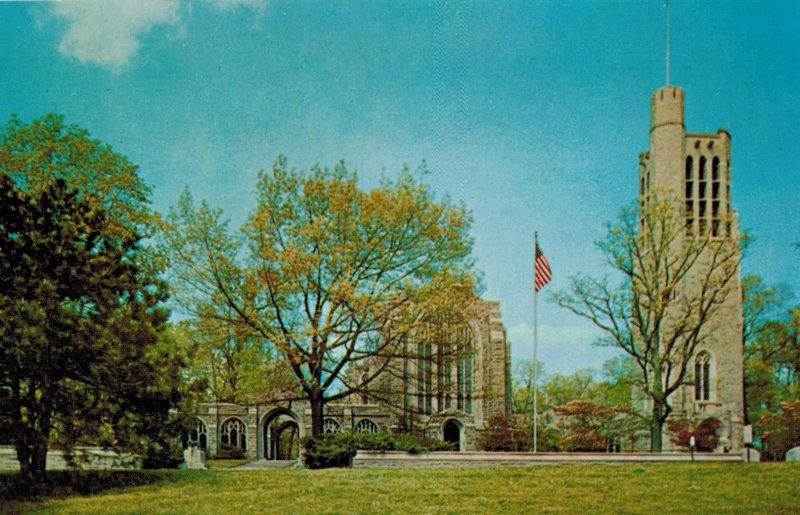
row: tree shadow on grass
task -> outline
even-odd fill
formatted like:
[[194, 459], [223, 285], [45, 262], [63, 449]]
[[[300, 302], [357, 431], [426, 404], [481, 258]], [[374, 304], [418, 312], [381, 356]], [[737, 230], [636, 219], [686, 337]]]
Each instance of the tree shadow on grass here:
[[109, 489], [140, 486], [150, 484], [168, 479], [173, 476], [162, 472], [146, 471], [48, 471], [44, 482], [30, 483], [26, 482], [20, 473], [0, 473], [0, 513], [16, 513], [22, 509], [22, 503], [37, 502], [78, 495], [93, 495]]

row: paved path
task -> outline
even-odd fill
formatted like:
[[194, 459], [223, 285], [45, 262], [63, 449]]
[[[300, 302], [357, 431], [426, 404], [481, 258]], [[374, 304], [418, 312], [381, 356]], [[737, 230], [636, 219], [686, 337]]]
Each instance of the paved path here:
[[218, 470], [263, 470], [267, 469], [290, 468], [294, 467], [297, 463], [297, 460], [266, 460], [262, 459], [253, 461], [237, 466]]

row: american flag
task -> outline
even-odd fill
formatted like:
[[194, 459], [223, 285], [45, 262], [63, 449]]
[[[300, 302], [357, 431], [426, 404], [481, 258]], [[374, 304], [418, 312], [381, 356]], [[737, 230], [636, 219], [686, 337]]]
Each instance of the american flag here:
[[535, 288], [536, 292], [540, 291], [552, 278], [552, 272], [549, 264], [546, 258], [537, 244], [535, 250], [535, 262], [534, 266]]

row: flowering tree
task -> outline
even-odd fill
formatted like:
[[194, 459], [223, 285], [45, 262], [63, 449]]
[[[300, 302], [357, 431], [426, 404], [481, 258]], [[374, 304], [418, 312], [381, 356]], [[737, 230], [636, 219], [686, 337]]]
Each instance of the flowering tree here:
[[[177, 297], [187, 312], [197, 318], [210, 317], [251, 336], [263, 350], [271, 349], [294, 375], [298, 389], [311, 406], [313, 437], [321, 436], [323, 429], [323, 408], [326, 403], [357, 392], [380, 376], [403, 351], [403, 342], [430, 317], [442, 312], [462, 311], [474, 297], [475, 278], [471, 257], [470, 216], [462, 206], [453, 205], [446, 199], [437, 201], [426, 185], [405, 169], [396, 180], [385, 179], [379, 187], [366, 191], [358, 187], [356, 176], [341, 163], [331, 169], [314, 166], [308, 173], [290, 169], [282, 156], [269, 171], [261, 172], [256, 189], [257, 205], [239, 235], [229, 234], [221, 212], [202, 204], [197, 208], [186, 193], [168, 218], [163, 246], [173, 265]], [[347, 372], [360, 365], [359, 373]]]

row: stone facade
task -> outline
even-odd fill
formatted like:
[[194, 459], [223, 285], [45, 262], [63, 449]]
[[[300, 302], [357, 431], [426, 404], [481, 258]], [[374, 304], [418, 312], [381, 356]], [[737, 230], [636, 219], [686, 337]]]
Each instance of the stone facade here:
[[[678, 86], [665, 86], [654, 93], [651, 100], [650, 150], [640, 155], [639, 177], [641, 202], [643, 207], [652, 191], [671, 193], [685, 219], [687, 232], [723, 239], [739, 237], [737, 213], [731, 207], [730, 183], [731, 136], [723, 128], [712, 134], [687, 133], [684, 124], [684, 91]], [[704, 331], [700, 346], [693, 357], [686, 383], [669, 398], [674, 411], [671, 416], [698, 421], [708, 417], [717, 418], [723, 425], [719, 447], [742, 448], [744, 414], [743, 391], [742, 305], [740, 275], [738, 271], [727, 291], [727, 296]], [[694, 286], [691, 274], [682, 287], [690, 290]], [[664, 449], [671, 448], [670, 435], [664, 434]], [[694, 274], [703, 273], [702, 259], [695, 267]]]
[[[457, 444], [459, 450], [475, 450], [477, 436], [489, 418], [496, 415], [511, 416], [510, 348], [502, 322], [499, 302], [477, 300], [470, 309], [468, 325], [451, 328], [442, 323], [431, 323], [429, 331], [422, 331], [408, 344], [408, 354], [394, 359], [386, 374], [370, 384], [368, 388], [343, 400], [325, 406], [325, 432], [386, 430], [392, 432], [410, 431]], [[201, 403], [195, 417], [196, 426], [187, 440], [212, 455], [232, 451], [251, 459], [296, 459], [298, 439], [310, 433], [311, 409], [307, 401], [287, 401], [268, 404], [243, 405], [228, 403]]]

